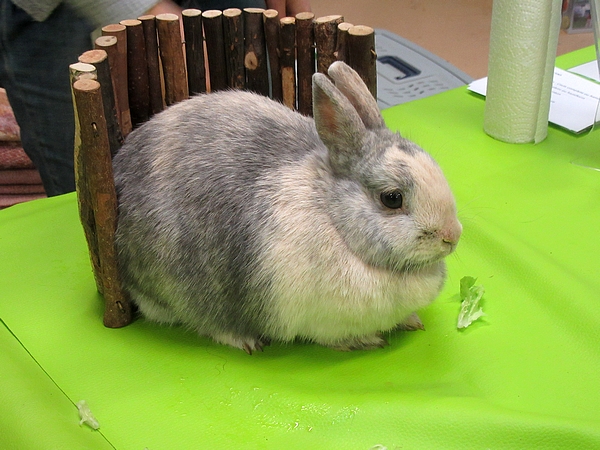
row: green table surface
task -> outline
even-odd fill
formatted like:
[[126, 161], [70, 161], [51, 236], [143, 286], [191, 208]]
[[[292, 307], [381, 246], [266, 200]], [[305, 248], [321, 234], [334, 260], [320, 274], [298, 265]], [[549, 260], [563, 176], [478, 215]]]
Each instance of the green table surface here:
[[[509, 145], [494, 140], [482, 132], [484, 101], [462, 88], [386, 110], [386, 122], [431, 152], [443, 168], [456, 196], [464, 233], [456, 253], [448, 258], [449, 278], [439, 298], [420, 314], [427, 331], [392, 333], [385, 349], [344, 353], [305, 343], [271, 346], [251, 356], [176, 328], [161, 327], [139, 320], [122, 329], [105, 329], [102, 324], [103, 299], [96, 293], [74, 194], [20, 204], [0, 212], [0, 449], [6, 449], [323, 449], [370, 449], [377, 445], [393, 449], [600, 449], [600, 172], [572, 163], [596, 156], [600, 168], [600, 131], [576, 136], [552, 127], [546, 140], [537, 145]], [[469, 274], [485, 286], [484, 307], [487, 316], [458, 332], [459, 280]], [[97, 432], [80, 425], [75, 403], [85, 398], [101, 426]], [[594, 49], [588, 48], [559, 58], [557, 65], [566, 68], [594, 59]]]

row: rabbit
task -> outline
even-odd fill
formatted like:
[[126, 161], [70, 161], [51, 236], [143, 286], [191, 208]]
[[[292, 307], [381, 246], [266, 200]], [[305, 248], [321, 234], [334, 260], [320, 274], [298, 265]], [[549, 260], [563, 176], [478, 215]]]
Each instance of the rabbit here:
[[317, 72], [313, 77], [314, 121], [269, 98], [245, 91], [223, 91], [195, 96], [166, 109], [131, 133], [113, 161], [118, 203], [118, 222], [115, 239], [122, 284], [143, 317], [162, 324], [178, 324], [217, 341], [252, 353], [273, 341], [290, 342], [299, 339], [344, 351], [377, 348], [388, 344], [381, 333], [397, 328], [410, 329], [423, 328], [416, 311], [430, 304], [441, 291], [446, 275], [444, 258], [456, 249], [462, 230], [449, 184], [433, 158], [416, 144], [387, 129], [375, 100], [357, 73], [343, 62], [332, 63], [327, 76]]

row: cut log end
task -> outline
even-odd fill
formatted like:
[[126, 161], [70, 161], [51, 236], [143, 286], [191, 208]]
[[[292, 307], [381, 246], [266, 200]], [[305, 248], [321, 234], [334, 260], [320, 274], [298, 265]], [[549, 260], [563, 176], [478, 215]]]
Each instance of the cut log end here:
[[79, 62], [78, 63], [74, 63], [69, 66], [70, 68], [73, 72], [82, 73], [91, 73], [95, 71], [96, 70], [95, 66], [92, 65], [87, 63]]
[[158, 14], [156, 17], [157, 20], [161, 21], [174, 22], [179, 20], [179, 16], [175, 14], [169, 13], [165, 13], [161, 14]]
[[374, 29], [370, 27], [362, 25], [357, 25], [350, 27], [348, 30], [349, 34], [355, 36], [367, 36], [374, 33]]
[[101, 29], [103, 33], [116, 33], [124, 31], [127, 27], [123, 24], [119, 23], [120, 24], [110, 24], [105, 26]]
[[319, 24], [333, 22], [342, 19], [342, 15], [329, 15], [327, 16], [323, 16], [316, 19], [315, 18], [315, 23]]
[[278, 17], [278, 11], [273, 9], [268, 9], [263, 12], [264, 17], [268, 19], [273, 19]]
[[79, 61], [83, 63], [92, 64], [97, 64], [103, 62], [108, 56], [106, 51], [101, 49], [97, 49], [91, 50], [85, 52], [79, 56]]
[[296, 14], [295, 18], [300, 21], [307, 20], [313, 20], [315, 16], [314, 13], [310, 12], [302, 12], [297, 14]]
[[202, 13], [202, 17], [208, 19], [215, 19], [215, 18], [220, 16], [223, 14], [222, 11], [218, 10], [207, 10]]
[[120, 21], [120, 24], [125, 26], [126, 27], [139, 26], [143, 23], [139, 20], [137, 19], [128, 19]]
[[189, 8], [182, 11], [182, 16], [189, 17], [194, 18], [192, 17], [197, 17], [202, 15], [202, 11], [198, 9], [193, 8]]
[[109, 47], [115, 45], [117, 45], [117, 37], [116, 37], [112, 35], [108, 35], [106, 36], [101, 36], [96, 39], [95, 42], [96, 47]]
[[228, 8], [223, 11], [223, 14], [225, 17], [232, 18], [236, 17], [241, 16], [242, 12], [242, 10], [238, 8]]
[[80, 79], [74, 82], [73, 87], [76, 90], [84, 92], [91, 92], [100, 89], [100, 84], [98, 81], [91, 79], [87, 78], [85, 79]]

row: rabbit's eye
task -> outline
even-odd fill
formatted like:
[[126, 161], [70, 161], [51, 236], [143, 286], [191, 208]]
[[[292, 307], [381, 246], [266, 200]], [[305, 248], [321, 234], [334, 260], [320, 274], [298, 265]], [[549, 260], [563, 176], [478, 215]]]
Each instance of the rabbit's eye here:
[[380, 194], [380, 199], [383, 205], [388, 208], [393, 209], [398, 209], [402, 207], [403, 203], [403, 197], [401, 192], [397, 190], [392, 191], [385, 191]]

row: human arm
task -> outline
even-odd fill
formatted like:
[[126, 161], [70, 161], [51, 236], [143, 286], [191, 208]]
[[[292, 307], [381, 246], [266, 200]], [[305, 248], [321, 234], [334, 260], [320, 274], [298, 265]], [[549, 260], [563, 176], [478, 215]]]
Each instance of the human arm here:
[[267, 8], [278, 10], [280, 18], [288, 16], [292, 16], [292, 17], [301, 12], [306, 12], [311, 11], [310, 0], [266, 0]]

